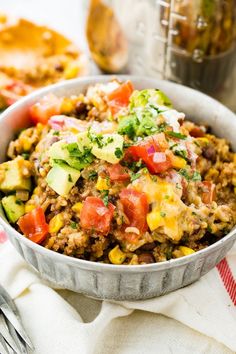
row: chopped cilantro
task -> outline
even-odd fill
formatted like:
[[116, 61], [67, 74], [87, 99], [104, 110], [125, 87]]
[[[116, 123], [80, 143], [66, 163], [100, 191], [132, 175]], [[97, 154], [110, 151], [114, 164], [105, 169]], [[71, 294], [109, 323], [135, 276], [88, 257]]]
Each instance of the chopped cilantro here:
[[90, 142], [96, 143], [99, 148], [102, 148], [104, 146], [103, 137], [101, 134], [98, 134], [91, 132], [91, 128], [89, 128], [88, 133], [88, 138], [92, 141]]
[[54, 131], [53, 134], [55, 136], [59, 136], [60, 132], [59, 134], [59, 131]]
[[197, 181], [201, 181], [201, 176], [199, 172], [197, 171], [193, 171], [195, 172], [191, 175], [189, 175], [189, 172], [185, 169], [180, 169], [179, 171], [179, 175], [180, 174], [188, 181], [192, 181], [196, 182]]
[[97, 173], [96, 171], [91, 171], [88, 176], [88, 179], [92, 180], [92, 181], [96, 179], [98, 174]]
[[137, 117], [134, 115], [130, 115], [128, 116], [122, 117], [119, 123], [118, 128], [118, 133], [123, 134], [121, 135], [126, 135], [131, 139], [133, 139], [134, 138], [136, 134], [136, 130], [139, 123]]
[[162, 218], [163, 216], [163, 219], [166, 215], [166, 213], [161, 211], [160, 214]]
[[166, 128], [167, 124], [168, 123], [162, 122], [164, 123], [159, 124], [157, 128], [158, 133], [164, 132]]
[[25, 152], [24, 152], [20, 155], [26, 160], [28, 160], [30, 155], [29, 153]]
[[164, 111], [159, 108], [159, 107], [152, 104], [149, 104], [149, 107], [155, 110], [157, 110], [155, 111], [159, 114], [163, 112]]
[[191, 177], [189, 175], [187, 170], [185, 169], [180, 169], [179, 172], [179, 174], [183, 176], [187, 181], [190, 181]]
[[72, 174], [68, 174], [68, 180], [69, 182], [73, 182], [71, 175]]
[[115, 155], [117, 158], [121, 158], [123, 154], [122, 150], [120, 148], [116, 148], [115, 151]]
[[135, 173], [131, 172], [131, 182], [132, 182], [139, 178], [141, 175], [140, 173]]
[[[69, 159], [65, 162], [67, 163], [72, 167], [76, 169], [80, 170], [84, 168], [93, 162], [94, 158], [94, 157], [91, 153], [91, 148], [84, 146], [82, 152], [79, 148], [78, 144], [75, 142], [69, 144], [65, 145], [64, 149], [66, 149], [69, 153]], [[54, 160], [54, 162], [56, 162], [57, 163], [58, 162]]]
[[16, 199], [15, 203], [18, 205], [22, 205], [23, 204], [22, 200], [18, 199]]
[[169, 136], [180, 139], [186, 139], [187, 137], [186, 135], [179, 133], [171, 131], [166, 131], [165, 133]]
[[178, 144], [176, 143], [170, 146], [171, 151], [172, 150], [174, 150], [174, 148], [178, 147]]
[[107, 140], [107, 144], [109, 144], [113, 142], [114, 140], [114, 138], [112, 137], [108, 137]]
[[208, 224], [207, 229], [207, 231], [210, 233], [212, 233], [212, 229]]
[[171, 197], [169, 195], [165, 195], [164, 198], [165, 199], [167, 200]]
[[66, 165], [64, 164], [68, 165], [67, 164], [64, 160], [60, 159], [52, 159], [54, 164], [62, 165]]
[[74, 143], [70, 143], [65, 146], [65, 149], [67, 149], [71, 157], [72, 156], [81, 156], [82, 154], [82, 153], [79, 148], [77, 143], [75, 141]]
[[151, 175], [151, 178], [153, 182], [157, 182], [157, 176], [153, 175]]
[[109, 191], [107, 190], [103, 190], [101, 191], [102, 195], [102, 199], [104, 203], [104, 204], [107, 208], [109, 201]]
[[123, 145], [124, 148], [128, 148], [128, 147], [132, 146], [132, 143], [124, 142]]
[[194, 171], [192, 178], [192, 181], [201, 181], [201, 175], [198, 171]]
[[197, 215], [197, 213], [193, 211], [192, 214], [193, 215]]
[[77, 229], [78, 224], [74, 221], [73, 220], [70, 224], [71, 228], [76, 229]]
[[[146, 174], [149, 172], [147, 168], [148, 167], [144, 167], [142, 170], [143, 173]], [[157, 176], [153, 176], [151, 177], [155, 177]]]
[[186, 160], [188, 159], [187, 155], [187, 151], [185, 150], [176, 150], [178, 149], [174, 150], [174, 154], [183, 158]]

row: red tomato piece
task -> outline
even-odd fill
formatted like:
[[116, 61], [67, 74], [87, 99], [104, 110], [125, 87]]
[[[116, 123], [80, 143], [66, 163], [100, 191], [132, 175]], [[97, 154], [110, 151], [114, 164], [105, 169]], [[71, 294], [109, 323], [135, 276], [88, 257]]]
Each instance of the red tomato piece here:
[[162, 173], [166, 171], [172, 167], [171, 160], [169, 156], [164, 153], [167, 146], [163, 144], [165, 143], [162, 136], [160, 143], [158, 140], [158, 135], [146, 138], [137, 145], [130, 146], [128, 150], [130, 154], [133, 155], [135, 161], [136, 160], [141, 159], [146, 165], [150, 173], [154, 174], [158, 173]]
[[45, 125], [48, 123], [49, 118], [55, 115], [59, 115], [60, 113], [61, 100], [53, 94], [49, 94], [41, 99], [41, 100], [30, 107], [29, 112], [32, 122], [36, 124], [41, 123]]
[[41, 207], [37, 207], [30, 212], [21, 217], [18, 221], [18, 224], [20, 228], [24, 235], [32, 241], [36, 243], [41, 243], [46, 237], [48, 233], [48, 229], [49, 227], [47, 223], [46, 222], [45, 215], [43, 210]]
[[129, 174], [124, 167], [117, 163], [118, 164], [111, 165], [108, 167], [107, 168], [108, 173], [111, 181], [126, 181], [130, 179], [130, 175]]
[[107, 208], [101, 198], [97, 197], [87, 197], [83, 204], [83, 206], [80, 215], [81, 228], [88, 230], [94, 230], [103, 234], [106, 235], [110, 232], [110, 224], [114, 214], [115, 206], [109, 202]]
[[120, 196], [120, 200], [122, 204], [124, 211], [125, 214], [129, 220], [130, 223], [126, 226], [129, 227], [135, 227], [142, 233], [146, 231], [147, 231], [148, 227], [147, 225], [146, 218], [148, 211], [148, 203], [147, 198], [145, 193], [139, 192], [135, 190], [130, 188], [126, 188], [121, 191]]
[[210, 181], [204, 181], [202, 182], [203, 192], [201, 198], [202, 198], [202, 202], [205, 204], [210, 204], [214, 201], [216, 197], [215, 184]]
[[110, 93], [108, 95], [108, 104], [113, 115], [117, 113], [121, 108], [128, 106], [129, 102], [129, 99], [131, 95], [134, 90], [132, 83], [129, 81], [127, 81], [119, 86], [119, 87]]
[[199, 127], [195, 127], [191, 130], [190, 130], [189, 134], [193, 137], [197, 138], [200, 137], [204, 137], [205, 135], [204, 131]]

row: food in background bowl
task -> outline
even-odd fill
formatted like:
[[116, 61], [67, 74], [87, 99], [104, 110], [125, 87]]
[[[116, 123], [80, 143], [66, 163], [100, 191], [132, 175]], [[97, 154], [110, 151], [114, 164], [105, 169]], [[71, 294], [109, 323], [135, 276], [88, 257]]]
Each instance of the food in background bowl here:
[[16, 19], [1, 15], [0, 18], [0, 109], [3, 109], [10, 105], [23, 96], [31, 92], [35, 89], [41, 87], [63, 80], [74, 78], [82, 75], [86, 73], [86, 62], [84, 54], [68, 39], [61, 34], [51, 29], [44, 26], [40, 26], [24, 19]]
[[210, 245], [224, 236], [234, 227], [236, 219], [235, 171], [235, 156], [226, 140], [218, 138], [208, 132], [208, 128], [186, 121], [184, 113], [175, 110], [167, 96], [158, 89], [134, 90], [132, 83], [128, 81], [122, 83], [115, 80], [105, 84], [90, 85], [86, 93], [67, 97], [59, 97], [49, 94], [30, 107], [29, 112], [32, 122], [32, 126], [20, 132], [18, 137], [10, 143], [8, 150], [9, 160], [0, 165], [0, 189], [5, 195], [2, 199], [2, 204], [9, 221], [29, 239], [47, 248], [66, 255], [86, 260], [108, 263], [136, 265], [158, 262], [189, 255]]

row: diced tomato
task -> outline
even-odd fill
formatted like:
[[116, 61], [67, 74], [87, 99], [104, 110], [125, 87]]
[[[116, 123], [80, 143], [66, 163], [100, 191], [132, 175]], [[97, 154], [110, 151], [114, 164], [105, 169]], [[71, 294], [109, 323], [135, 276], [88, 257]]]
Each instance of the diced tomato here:
[[119, 86], [119, 87], [110, 93], [108, 95], [108, 104], [113, 115], [117, 113], [121, 108], [128, 106], [129, 102], [129, 99], [131, 95], [134, 90], [132, 83], [129, 81], [127, 81]]
[[202, 188], [203, 190], [201, 198], [202, 198], [202, 202], [205, 204], [209, 204], [213, 202], [214, 201], [216, 197], [215, 184], [210, 181], [203, 181], [202, 184]]
[[[165, 150], [167, 146], [163, 138], [162, 134], [158, 134], [158, 135], [151, 137], [146, 138], [137, 145], [134, 145], [128, 148], [128, 153], [132, 156], [134, 160], [142, 159], [142, 160], [146, 165], [150, 173], [154, 174], [158, 173], [162, 173], [168, 170], [172, 165], [169, 156], [165, 154]], [[158, 136], [160, 136], [160, 140], [159, 141]]]
[[59, 115], [60, 113], [61, 100], [57, 97], [52, 94], [49, 94], [41, 99], [41, 100], [30, 107], [29, 112], [32, 122], [36, 124], [41, 123], [45, 125], [48, 123], [49, 118], [53, 116], [54, 115]]
[[36, 243], [41, 243], [46, 237], [48, 233], [48, 225], [46, 222], [45, 215], [43, 210], [41, 207], [37, 207], [30, 212], [21, 217], [18, 221], [18, 224], [21, 230], [25, 236], [31, 240]]
[[148, 203], [146, 194], [135, 190], [130, 188], [126, 188], [121, 191], [120, 196], [120, 200], [122, 204], [124, 211], [125, 214], [129, 220], [129, 224], [127, 224], [127, 227], [135, 227], [142, 233], [146, 231], [147, 231], [148, 226], [147, 225], [146, 218], [148, 211]]
[[107, 170], [111, 181], [126, 181], [130, 179], [130, 175], [129, 174], [126, 170], [125, 167], [121, 166], [118, 162], [117, 164], [109, 165], [111, 166], [107, 167]]
[[109, 203], [107, 208], [101, 198], [97, 197], [87, 197], [83, 204], [82, 210], [81, 211], [80, 216], [81, 228], [88, 230], [94, 230], [105, 235], [109, 234], [111, 221], [113, 217], [115, 208], [114, 204]]
[[191, 130], [190, 130], [189, 134], [193, 137], [197, 138], [199, 137], [203, 137], [205, 134], [203, 130], [199, 127], [195, 127]]

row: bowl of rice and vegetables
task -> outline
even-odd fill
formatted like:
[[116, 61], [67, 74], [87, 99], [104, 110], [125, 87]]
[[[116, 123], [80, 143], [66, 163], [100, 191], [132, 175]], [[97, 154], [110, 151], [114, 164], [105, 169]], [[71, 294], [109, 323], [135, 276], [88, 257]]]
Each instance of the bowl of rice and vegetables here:
[[[204, 95], [174, 84], [157, 82], [147, 79], [143, 82], [135, 78], [99, 78], [95, 79], [74, 80], [66, 84], [56, 85], [27, 97], [5, 112], [1, 124], [19, 114], [11, 138], [5, 141], [6, 157], [0, 165], [0, 184], [3, 224], [10, 232], [10, 238], [23, 256], [49, 280], [59, 283], [57, 272], [63, 267], [64, 280], [62, 286], [98, 297], [109, 298], [141, 298], [154, 296], [175, 289], [168, 279], [173, 267], [186, 273], [186, 266], [199, 259], [204, 269], [205, 259], [210, 270], [224, 255], [217, 250], [236, 224], [236, 155], [226, 139], [215, 136], [208, 121], [203, 116], [194, 121], [184, 113], [175, 107], [176, 97], [171, 92], [185, 90], [191, 95], [203, 98], [212, 105], [217, 104], [232, 117], [232, 113], [215, 101]], [[140, 284], [133, 286], [126, 284], [123, 296], [117, 292], [114, 280], [122, 271], [132, 284], [139, 275], [144, 277], [149, 271], [148, 286], [140, 291]], [[87, 267], [97, 285], [90, 290], [84, 289], [83, 279]], [[164, 278], [155, 285], [151, 281], [151, 275], [158, 276], [158, 267]], [[73, 273], [78, 266], [84, 275], [73, 274], [73, 279], [65, 280], [73, 267]], [[111, 281], [94, 279], [105, 273], [107, 268]], [[205, 253], [209, 248], [216, 256], [210, 263]], [[43, 259], [50, 262], [45, 272]], [[54, 271], [49, 270], [54, 256]], [[229, 240], [232, 246], [234, 239], [233, 235]], [[177, 287], [186, 285], [183, 280]], [[188, 106], [186, 114], [193, 107]], [[189, 283], [195, 280], [189, 276]]]

